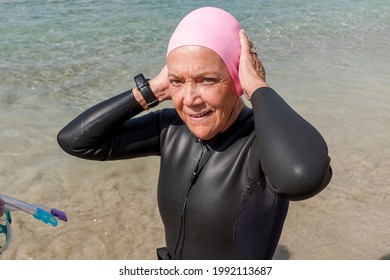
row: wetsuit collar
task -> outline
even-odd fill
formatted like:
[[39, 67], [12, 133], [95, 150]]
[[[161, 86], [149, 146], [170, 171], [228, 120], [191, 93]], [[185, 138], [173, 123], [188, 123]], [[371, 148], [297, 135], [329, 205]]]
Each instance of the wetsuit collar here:
[[218, 150], [221, 148], [229, 146], [231, 142], [237, 140], [230, 136], [234, 135], [234, 131], [237, 131], [239, 126], [241, 126], [243, 122], [249, 118], [253, 117], [252, 110], [244, 104], [244, 105], [235, 121], [233, 122], [231, 126], [224, 131], [219, 133], [210, 140], [202, 140], [197, 137], [191, 132], [192, 137], [194, 138], [195, 142], [200, 143], [204, 147], [208, 149]]

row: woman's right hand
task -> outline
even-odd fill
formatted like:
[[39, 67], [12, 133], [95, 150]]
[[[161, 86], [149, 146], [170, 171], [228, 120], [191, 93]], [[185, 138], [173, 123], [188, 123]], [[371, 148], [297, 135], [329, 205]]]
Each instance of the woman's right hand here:
[[[171, 99], [171, 97], [169, 91], [168, 92], [169, 86], [168, 73], [167, 66], [165, 65], [157, 76], [150, 80], [149, 79], [149, 84], [152, 91], [156, 98], [158, 99], [159, 103], [162, 103], [163, 101]], [[132, 88], [132, 92], [134, 96], [137, 101], [144, 109], [144, 110], [148, 110], [149, 109], [146, 102], [137, 88], [137, 87]]]
[[149, 83], [152, 91], [160, 103], [166, 100], [170, 100], [171, 98], [169, 91], [169, 87], [168, 72], [167, 66], [165, 65], [157, 76], [150, 80]]

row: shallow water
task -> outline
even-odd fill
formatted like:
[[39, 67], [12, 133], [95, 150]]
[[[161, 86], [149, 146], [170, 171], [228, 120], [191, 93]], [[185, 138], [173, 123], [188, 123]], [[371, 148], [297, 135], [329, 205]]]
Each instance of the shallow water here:
[[[103, 99], [126, 90], [132, 86], [132, 77], [140, 71], [153, 77], [163, 65], [166, 45], [171, 32], [182, 17], [194, 8], [202, 6], [201, 1], [135, 1], [40, 1], [1, 1], [0, 18], [0, 74], [0, 138], [2, 146], [0, 150], [0, 192], [31, 202], [55, 207], [68, 213], [69, 221], [54, 228], [39, 222], [22, 213], [13, 213], [13, 240], [9, 248], [0, 259], [155, 259], [155, 248], [164, 245], [164, 235], [156, 203], [155, 187], [158, 176], [158, 157], [106, 163], [85, 161], [68, 156], [56, 144], [56, 134], [63, 126], [84, 109]], [[386, 1], [301, 1], [291, 3], [284, 1], [213, 1], [213, 5], [226, 9], [235, 15], [254, 42], [266, 68], [268, 81], [295, 109], [317, 127], [328, 143], [334, 175], [330, 185], [319, 195], [309, 200], [292, 203], [277, 254], [276, 259], [390, 259], [390, 253], [390, 207], [389, 177], [390, 173], [390, 130], [390, 87], [388, 66], [390, 62], [390, 4]]]

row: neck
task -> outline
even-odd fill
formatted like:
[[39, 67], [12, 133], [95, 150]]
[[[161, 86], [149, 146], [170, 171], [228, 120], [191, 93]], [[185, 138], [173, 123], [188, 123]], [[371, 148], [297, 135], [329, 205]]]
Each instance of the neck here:
[[238, 96], [233, 106], [229, 116], [228, 119], [226, 127], [220, 132], [222, 133], [228, 129], [235, 121], [238, 117], [240, 113], [244, 106], [243, 100]]

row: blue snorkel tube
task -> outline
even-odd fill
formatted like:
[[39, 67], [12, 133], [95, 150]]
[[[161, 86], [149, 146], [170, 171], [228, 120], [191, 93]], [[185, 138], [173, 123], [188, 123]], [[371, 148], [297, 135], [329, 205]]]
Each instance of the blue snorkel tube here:
[[19, 210], [31, 214], [35, 218], [47, 224], [54, 226], [54, 227], [58, 225], [57, 218], [63, 221], [67, 221], [67, 217], [65, 213], [59, 210], [50, 208], [45, 206], [34, 204], [29, 204], [25, 202], [12, 197], [0, 194], [0, 199], [4, 200], [5, 206], [5, 212], [7, 212]]
[[11, 231], [11, 221], [12, 223], [10, 212], [13, 211], [22, 211], [31, 215], [36, 219], [41, 221], [54, 227], [58, 225], [57, 219], [67, 222], [67, 217], [66, 213], [57, 209], [47, 207], [42, 205], [34, 204], [30, 204], [15, 198], [2, 194], [0, 194], [0, 198], [5, 204], [0, 206], [0, 212], [5, 212], [5, 217], [1, 217], [5, 224], [0, 224], [0, 234], [5, 234], [6, 238], [5, 239], [4, 245], [0, 244], [0, 254], [7, 249], [10, 241]]

